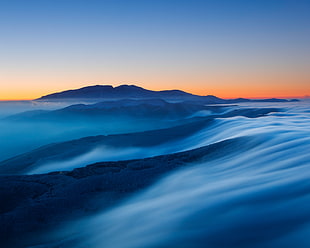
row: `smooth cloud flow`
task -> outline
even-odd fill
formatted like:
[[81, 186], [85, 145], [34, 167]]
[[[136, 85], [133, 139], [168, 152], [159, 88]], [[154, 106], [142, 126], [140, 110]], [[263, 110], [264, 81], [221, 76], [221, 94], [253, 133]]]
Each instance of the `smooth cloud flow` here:
[[[61, 241], [57, 244], [69, 244], [73, 242], [75, 247], [115, 247], [130, 248], [143, 247], [147, 248], [162, 247], [210, 247], [217, 248], [228, 247], [245, 248], [249, 247], [258, 248], [286, 248], [293, 247], [308, 248], [310, 243], [307, 238], [310, 233], [310, 215], [308, 210], [310, 199], [309, 168], [310, 154], [304, 152], [310, 150], [309, 115], [309, 103], [303, 103], [293, 106], [287, 106], [287, 112], [257, 119], [235, 118], [219, 120], [221, 124], [203, 132], [194, 138], [198, 145], [202, 145], [201, 141], [209, 142], [234, 137], [250, 137], [253, 143], [247, 147], [237, 145], [234, 152], [227, 156], [219, 149], [216, 156], [209, 161], [191, 164], [186, 168], [175, 171], [164, 177], [155, 184], [132, 197], [115, 207], [101, 214], [68, 227], [71, 234], [69, 239]], [[203, 133], [209, 133], [203, 137]], [[76, 244], [73, 240], [79, 240]]]

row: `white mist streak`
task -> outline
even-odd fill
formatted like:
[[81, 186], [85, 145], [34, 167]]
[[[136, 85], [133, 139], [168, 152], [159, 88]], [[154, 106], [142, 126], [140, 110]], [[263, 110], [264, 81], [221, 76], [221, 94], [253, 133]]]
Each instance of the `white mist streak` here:
[[131, 248], [184, 247], [240, 248], [245, 247], [258, 248], [289, 248], [293, 247], [304, 248], [310, 247], [310, 211], [310, 131], [309, 127], [310, 119], [310, 113], [306, 111], [298, 111], [286, 117], [273, 116], [259, 119], [234, 118], [221, 121], [223, 125], [219, 125], [208, 131], [207, 135], [200, 134], [197, 138], [199, 145], [213, 141], [240, 135], [250, 134], [265, 139], [265, 143], [249, 150], [241, 150], [232, 157], [199, 164], [188, 168], [173, 172], [142, 193], [119, 206], [98, 216], [92, 220], [84, 223], [86, 231], [81, 232], [86, 237], [79, 247]]

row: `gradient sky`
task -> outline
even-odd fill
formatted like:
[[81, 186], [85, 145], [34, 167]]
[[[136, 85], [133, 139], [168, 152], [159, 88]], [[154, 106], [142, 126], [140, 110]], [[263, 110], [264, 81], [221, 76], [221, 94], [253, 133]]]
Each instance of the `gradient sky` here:
[[144, 0], [0, 0], [0, 99], [32, 99], [56, 91], [96, 84], [134, 84], [153, 90], [176, 88], [203, 95], [211, 94], [226, 98], [237, 97], [292, 97], [310, 95], [310, 0]]

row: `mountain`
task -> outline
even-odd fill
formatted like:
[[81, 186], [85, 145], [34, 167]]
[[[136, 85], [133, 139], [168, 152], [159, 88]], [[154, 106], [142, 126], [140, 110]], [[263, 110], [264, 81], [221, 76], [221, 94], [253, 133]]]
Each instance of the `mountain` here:
[[[233, 99], [225, 100], [212, 95], [202, 96], [189, 93], [179, 90], [168, 90], [156, 91], [145, 89], [141, 87], [134, 85], [122, 85], [115, 87], [108, 85], [95, 85], [93, 86], [89, 86], [78, 89], [62, 91], [46, 95], [35, 100], [40, 101], [76, 101], [74, 100], [96, 101], [114, 99], [147, 99], [158, 98], [166, 100], [175, 101], [185, 100], [196, 101], [202, 102], [208, 104], [218, 104], [246, 102], [254, 101], [255, 102], [289, 102], [285, 99], [275, 99], [277, 98], [267, 99], [253, 100], [242, 98]], [[293, 101], [299, 101], [294, 99]]]
[[40, 98], [38, 100], [68, 99], [76, 98], [81, 99], [93, 98], [102, 99], [127, 98], [162, 98], [185, 97], [190, 97], [195, 95], [177, 90], [155, 91], [149, 90], [133, 85], [122, 85], [115, 87], [108, 85], [96, 85], [94, 86], [89, 86], [78, 89], [72, 90], [68, 90], [47, 95]]
[[157, 98], [169, 100], [201, 100], [206, 101], [212, 103], [223, 103], [226, 101], [214, 96], [200, 96], [191, 94], [183, 91], [177, 90], [171, 90], [155, 91], [149, 90], [133, 85], [122, 85], [115, 87], [108, 85], [97, 85], [93, 86], [89, 86], [78, 89], [72, 90], [68, 90], [47, 95], [35, 100], [53, 101], [58, 100], [75, 100], [82, 99], [86, 100], [93, 99], [129, 99], [127, 98], [136, 99], [142, 99]]

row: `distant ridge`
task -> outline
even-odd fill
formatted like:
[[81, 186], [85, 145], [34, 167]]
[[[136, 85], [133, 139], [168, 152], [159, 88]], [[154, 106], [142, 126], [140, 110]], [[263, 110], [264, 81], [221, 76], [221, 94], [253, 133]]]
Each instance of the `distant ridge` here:
[[78, 89], [72, 90], [68, 90], [54, 93], [41, 97], [35, 100], [51, 101], [60, 100], [74, 100], [81, 99], [88, 100], [95, 99], [93, 100], [104, 99], [147, 99], [154, 98], [168, 100], [201, 100], [213, 103], [224, 103], [226, 100], [213, 96], [200, 96], [189, 93], [179, 90], [168, 90], [156, 91], [145, 89], [141, 87], [134, 85], [122, 85], [115, 87], [108, 85], [95, 85], [93, 86], [89, 86]]
[[147, 99], [154, 98], [168, 100], [184, 100], [197, 101], [212, 104], [231, 103], [246, 102], [250, 101], [267, 102], [286, 102], [289, 100], [281, 99], [252, 100], [241, 98], [228, 100], [222, 99], [212, 95], [202, 96], [193, 94], [179, 90], [168, 90], [156, 91], [145, 89], [141, 87], [134, 85], [125, 85], [127, 84], [114, 87], [110, 85], [99, 85], [89, 86], [77, 89], [58, 92], [46, 95], [41, 97], [35, 100], [42, 101], [48, 101], [71, 100], [91, 100], [114, 99]]
[[193, 96], [195, 95], [178, 90], [172, 90], [156, 91], [148, 90], [138, 86], [134, 85], [122, 85], [115, 87], [108, 85], [95, 85], [93, 86], [89, 86], [78, 89], [72, 90], [68, 90], [51, 94], [42, 97], [38, 100], [49, 99], [59, 99], [82, 98], [121, 98], [125, 97], [126, 98], [130, 97], [135, 98], [139, 98], [168, 97], [180, 97]]

